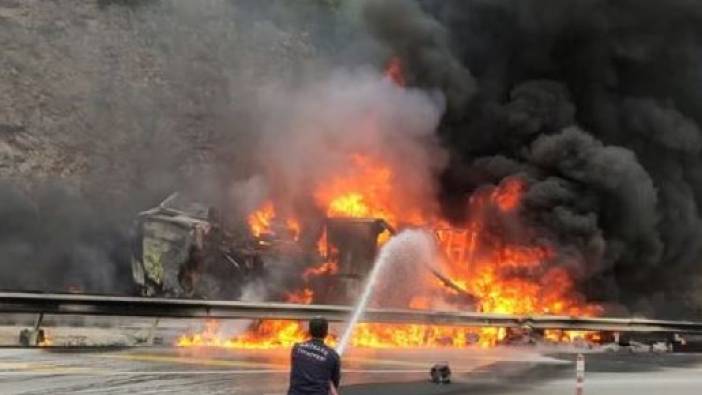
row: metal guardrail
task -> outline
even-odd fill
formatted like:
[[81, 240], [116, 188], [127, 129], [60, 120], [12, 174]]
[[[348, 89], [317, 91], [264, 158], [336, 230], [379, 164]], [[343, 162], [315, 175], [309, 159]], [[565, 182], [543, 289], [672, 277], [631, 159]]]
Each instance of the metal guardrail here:
[[[26, 313], [56, 315], [90, 315], [179, 318], [254, 319], [304, 320], [316, 316], [322, 316], [331, 321], [344, 321], [349, 318], [352, 308], [348, 306], [328, 305], [308, 305], [277, 303], [258, 303], [235, 301], [217, 301], [163, 298], [126, 297], [79, 294], [57, 294], [14, 292], [0, 292], [0, 313]], [[657, 332], [702, 334], [702, 322], [651, 320], [646, 319], [592, 318], [560, 316], [517, 315], [401, 309], [368, 309], [361, 318], [363, 322], [425, 324], [479, 327], [499, 327], [630, 332]]]

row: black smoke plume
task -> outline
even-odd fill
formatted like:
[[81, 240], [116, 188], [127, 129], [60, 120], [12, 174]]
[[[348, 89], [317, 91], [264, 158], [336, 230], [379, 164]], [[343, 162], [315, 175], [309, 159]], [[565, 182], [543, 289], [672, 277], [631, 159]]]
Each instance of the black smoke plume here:
[[85, 200], [58, 184], [45, 185], [32, 194], [32, 198], [11, 185], [0, 183], [0, 253], [0, 289], [8, 290], [110, 293], [128, 293], [132, 291], [129, 261], [130, 246], [128, 233], [121, 230], [129, 228], [120, 224], [121, 218], [110, 212], [111, 207], [99, 207]]
[[702, 136], [699, 125], [702, 115], [702, 4], [692, 1], [604, 0], [494, 0], [369, 1], [364, 19], [377, 39], [403, 58], [415, 85], [442, 89], [451, 103], [439, 131], [452, 160], [442, 177], [441, 200], [445, 213], [459, 223], [465, 212], [465, 198], [480, 186], [516, 175], [529, 182], [521, 217], [578, 259], [580, 276], [579, 286], [589, 299], [618, 303], [635, 312], [671, 316], [700, 311], [702, 295], [698, 289], [702, 273], [702, 224], [699, 217], [702, 200]]

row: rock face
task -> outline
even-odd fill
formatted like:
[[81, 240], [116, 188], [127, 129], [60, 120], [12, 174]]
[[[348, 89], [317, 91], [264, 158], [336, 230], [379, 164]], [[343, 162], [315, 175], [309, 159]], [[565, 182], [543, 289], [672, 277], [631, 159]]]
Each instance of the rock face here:
[[[256, 140], [256, 130], [251, 116], [255, 111], [254, 92], [270, 79], [291, 77], [320, 49], [311, 37], [328, 37], [316, 30], [326, 28], [317, 22], [334, 11], [327, 0], [292, 6], [283, 1], [244, 1], [88, 0], [82, 1], [0, 0], [0, 205], [0, 222], [10, 225], [0, 231], [0, 288], [85, 289], [93, 291], [113, 291], [114, 274], [130, 267], [119, 252], [128, 237], [129, 223], [138, 211], [152, 206], [175, 190], [191, 190], [212, 195], [246, 168], [248, 148]], [[17, 274], [17, 265], [33, 261], [33, 273]], [[100, 270], [96, 281], [95, 267], [108, 267]]]
[[271, 77], [286, 73], [314, 52], [303, 23], [283, 25], [283, 21], [298, 17], [281, 4], [258, 5], [254, 2], [207, 1], [195, 2], [100, 0], [73, 2], [32, 0], [24, 1], [2, 0], [0, 4], [0, 44], [4, 50], [0, 62], [0, 175], [5, 179], [33, 179], [62, 178], [86, 193], [112, 200], [120, 200], [148, 186], [157, 195], [213, 164], [223, 142], [229, 148], [243, 122], [252, 90]]

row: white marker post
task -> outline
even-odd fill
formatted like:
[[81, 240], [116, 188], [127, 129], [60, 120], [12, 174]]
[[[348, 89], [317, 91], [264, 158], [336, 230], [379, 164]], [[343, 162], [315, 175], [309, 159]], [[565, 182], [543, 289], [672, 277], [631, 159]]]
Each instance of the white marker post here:
[[585, 362], [583, 354], [578, 354], [576, 361], [576, 395], [583, 395], [584, 380], [585, 370]]

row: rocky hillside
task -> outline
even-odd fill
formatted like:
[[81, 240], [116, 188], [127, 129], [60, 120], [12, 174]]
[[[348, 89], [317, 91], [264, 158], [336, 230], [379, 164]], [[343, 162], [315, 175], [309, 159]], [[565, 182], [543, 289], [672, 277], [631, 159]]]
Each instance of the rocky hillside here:
[[309, 31], [320, 27], [305, 23], [312, 13], [324, 12], [324, 4], [292, 9], [276, 2], [234, 1], [176, 2], [172, 1], [102, 0], [83, 1], [1, 0], [0, 5], [0, 44], [4, 50], [0, 62], [0, 177], [26, 183], [30, 180], [60, 179], [91, 195], [120, 201], [145, 188], [160, 194], [194, 174], [202, 175], [203, 168], [212, 164], [214, 155], [232, 155], [230, 150], [216, 150], [224, 144], [229, 148], [241, 131], [253, 89], [271, 77], [289, 73], [316, 52]]
[[[324, 45], [312, 38], [335, 35], [333, 4], [327, 1], [296, 3], [294, 7], [284, 1], [58, 0], [0, 0], [0, 221], [7, 225], [0, 232], [0, 288], [64, 288], [74, 285], [111, 291], [115, 274], [126, 268], [121, 251], [126, 238], [125, 229], [135, 214], [178, 189], [213, 190], [246, 171], [248, 147], [256, 139], [256, 129], [250, 115], [255, 111], [254, 90], [270, 79], [291, 77], [306, 67]], [[18, 273], [17, 265], [32, 261], [32, 273]]]

